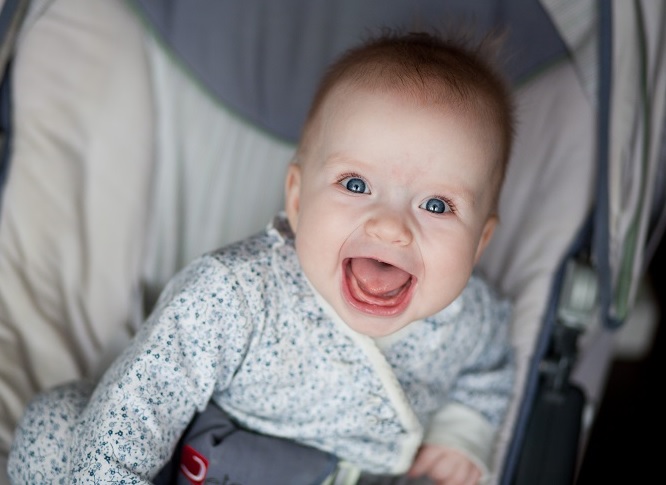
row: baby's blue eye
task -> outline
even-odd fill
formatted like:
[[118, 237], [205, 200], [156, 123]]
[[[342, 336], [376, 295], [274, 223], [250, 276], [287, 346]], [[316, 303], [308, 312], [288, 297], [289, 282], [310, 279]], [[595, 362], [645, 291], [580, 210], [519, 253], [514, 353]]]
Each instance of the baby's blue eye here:
[[340, 182], [345, 188], [351, 192], [358, 193], [369, 193], [366, 183], [361, 179], [357, 177], [347, 177]]
[[436, 198], [430, 198], [419, 207], [433, 213], [441, 213], [450, 212], [451, 209], [448, 203], [440, 199]]

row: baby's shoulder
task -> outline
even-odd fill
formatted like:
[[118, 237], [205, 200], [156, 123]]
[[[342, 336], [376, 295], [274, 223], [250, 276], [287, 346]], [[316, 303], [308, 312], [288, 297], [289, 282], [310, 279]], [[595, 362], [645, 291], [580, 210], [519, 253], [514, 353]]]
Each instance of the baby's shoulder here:
[[479, 313], [488, 320], [495, 322], [508, 322], [512, 307], [512, 301], [506, 296], [501, 294], [500, 290], [481, 274], [475, 272], [472, 275], [462, 295], [464, 308], [470, 312]]
[[266, 266], [266, 261], [270, 258], [271, 246], [271, 238], [265, 233], [261, 233], [208, 252], [201, 255], [194, 259], [171, 278], [161, 295], [160, 300], [171, 300], [182, 293], [193, 294], [213, 288], [227, 288], [234, 287], [236, 282], [246, 273], [251, 274], [259, 272], [258, 268]]
[[275, 242], [273, 237], [266, 233], [260, 233], [222, 247], [210, 252], [203, 256], [217, 262], [230, 269], [250, 264], [259, 263], [268, 259], [273, 251]]

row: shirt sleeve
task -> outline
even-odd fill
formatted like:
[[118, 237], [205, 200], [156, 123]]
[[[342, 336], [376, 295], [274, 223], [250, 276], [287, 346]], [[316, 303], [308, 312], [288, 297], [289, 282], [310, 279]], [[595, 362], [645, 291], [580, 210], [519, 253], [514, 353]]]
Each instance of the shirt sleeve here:
[[507, 300], [501, 299], [480, 277], [471, 280], [470, 289], [465, 296], [464, 304], [475, 323], [470, 325], [474, 330], [475, 346], [468, 354], [457, 378], [450, 390], [447, 403], [433, 417], [428, 428], [425, 441], [429, 443], [450, 446], [463, 452], [482, 469], [487, 476], [498, 430], [504, 419], [514, 391], [515, 373], [514, 355], [509, 336], [511, 305]]
[[240, 285], [228, 282], [233, 277], [213, 257], [202, 257], [185, 269], [169, 283], [152, 314], [125, 351], [106, 372], [93, 394], [78, 423], [71, 451], [72, 483], [147, 483], [169, 459], [181, 435], [196, 412], [204, 409], [216, 389], [227, 385], [247, 350], [252, 331], [246, 315], [246, 302], [239, 290]]
[[434, 416], [424, 440], [425, 443], [453, 448], [463, 453], [478, 466], [484, 476], [488, 476], [490, 459], [496, 435], [496, 431], [485, 418], [469, 408], [455, 403], [451, 403], [442, 409]]
[[486, 419], [492, 427], [497, 428], [502, 424], [514, 391], [515, 375], [515, 357], [509, 334], [512, 306], [508, 300], [501, 299], [487, 283], [477, 277], [471, 280], [471, 291], [466, 293], [464, 304], [471, 314], [468, 323], [473, 332], [474, 345], [466, 356], [457, 378], [450, 390], [449, 400], [470, 407]]

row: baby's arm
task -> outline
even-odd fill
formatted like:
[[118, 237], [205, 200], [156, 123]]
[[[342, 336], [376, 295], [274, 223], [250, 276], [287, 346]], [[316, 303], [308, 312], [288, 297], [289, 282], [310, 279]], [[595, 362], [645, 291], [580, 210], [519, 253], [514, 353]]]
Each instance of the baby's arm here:
[[79, 421], [71, 451], [71, 483], [148, 483], [170, 457], [178, 440], [197, 410], [203, 410], [215, 390], [226, 384], [225, 380], [232, 374], [243, 352], [226, 352], [228, 348], [241, 349], [243, 332], [238, 329], [240, 317], [225, 326], [220, 325], [222, 315], [239, 314], [241, 300], [218, 290], [217, 298], [210, 298], [211, 288], [221, 287], [223, 282], [214, 280], [222, 270], [208, 259], [200, 262], [181, 273], [170, 286], [155, 311], [120, 357], [112, 364], [93, 394]]

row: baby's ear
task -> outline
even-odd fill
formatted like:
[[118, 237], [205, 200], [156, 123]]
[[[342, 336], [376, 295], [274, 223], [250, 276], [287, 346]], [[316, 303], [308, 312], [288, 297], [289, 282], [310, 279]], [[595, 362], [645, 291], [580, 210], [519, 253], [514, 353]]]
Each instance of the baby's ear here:
[[293, 232], [296, 232], [300, 207], [301, 166], [291, 162], [288, 169], [285, 181], [285, 209], [289, 223]]
[[498, 221], [497, 215], [492, 215], [487, 219], [482, 231], [481, 236], [476, 250], [475, 259], [474, 263], [476, 264], [479, 260], [485, 249], [492, 238], [495, 229]]

